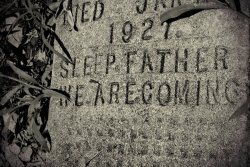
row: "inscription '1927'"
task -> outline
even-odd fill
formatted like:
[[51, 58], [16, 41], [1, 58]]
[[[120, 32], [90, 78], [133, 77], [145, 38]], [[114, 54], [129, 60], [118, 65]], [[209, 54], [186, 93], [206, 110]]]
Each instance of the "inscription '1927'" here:
[[[132, 21], [124, 21], [126, 22], [122, 23], [122, 27], [121, 30], [122, 34], [116, 34], [121, 37], [122, 42], [127, 43], [131, 42], [131, 40], [134, 36], [139, 35], [140, 35], [143, 41], [147, 40], [151, 40], [155, 34], [151, 34], [152, 29], [160, 24], [161, 23], [156, 23], [153, 18], [146, 18], [145, 20], [141, 21], [138, 25]], [[84, 23], [94, 21], [98, 21], [103, 18], [105, 10], [105, 4], [102, 0], [98, 0], [96, 1], [87, 1], [76, 5], [76, 10], [74, 10], [74, 15], [73, 13], [75, 25], [79, 23], [78, 22]], [[174, 7], [176, 3], [175, 0], [172, 0], [168, 2], [172, 5], [171, 6], [167, 6], [165, 0], [156, 0], [153, 4], [149, 4], [148, 0], [143, 0], [141, 1], [137, 1], [135, 5], [134, 4], [134, 9], [137, 14], [142, 14], [148, 10], [148, 5], [153, 5], [154, 7], [153, 11], [158, 11], [160, 7], [164, 9], [168, 7], [171, 8], [169, 7]], [[115, 23], [111, 23], [110, 26], [110, 33], [109, 31], [110, 36], [109, 41], [111, 44], [115, 41], [120, 39], [114, 39], [115, 36], [114, 31], [117, 25]], [[167, 24], [166, 26], [162, 24], [162, 26], [165, 26], [165, 32], [163, 35], [163, 39], [168, 39], [168, 37], [169, 25]], [[73, 4], [74, 4], [72, 0], [69, 0], [68, 3], [67, 9], [73, 12]], [[143, 30], [140, 34], [134, 31], [139, 28], [140, 26]], [[181, 4], [180, 0], [177, 0], [177, 4], [181, 6]], [[64, 17], [64, 25], [66, 22], [66, 14]], [[79, 14], [80, 16], [80, 21], [78, 18]]]
[[[124, 43], [129, 43], [134, 36], [138, 34], [135, 33], [136, 28], [134, 24], [130, 21], [127, 21], [123, 23], [122, 30], [121, 38]], [[153, 36], [151, 33], [151, 29], [153, 28], [154, 24], [154, 22], [152, 18], [146, 18], [141, 24], [141, 25], [144, 29], [141, 33], [141, 38], [143, 41], [150, 40], [154, 37]], [[113, 22], [110, 26], [110, 41], [108, 41], [112, 44], [114, 41], [114, 31], [115, 25]]]

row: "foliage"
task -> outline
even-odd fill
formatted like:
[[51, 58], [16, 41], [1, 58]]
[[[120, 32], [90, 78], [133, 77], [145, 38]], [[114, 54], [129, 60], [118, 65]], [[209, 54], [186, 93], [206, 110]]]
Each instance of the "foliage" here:
[[[0, 85], [3, 85], [10, 90], [1, 89], [4, 95], [0, 101], [0, 139], [1, 143], [0, 152], [0, 165], [7, 166], [37, 166], [42, 163], [41, 152], [46, 152], [51, 150], [51, 141], [49, 132], [46, 127], [48, 119], [48, 110], [50, 97], [57, 97], [70, 99], [69, 94], [62, 91], [50, 88], [52, 57], [53, 53], [67, 62], [72, 63], [71, 56], [58, 36], [55, 31], [56, 25], [56, 19], [62, 14], [66, 14], [69, 23], [72, 28], [76, 27], [72, 21], [72, 13], [66, 8], [67, 4], [67, 0], [49, 3], [49, 1], [39, 0], [4, 0], [0, 2], [1, 6], [0, 11], [0, 31], [2, 35], [0, 37], [0, 76], [1, 80]], [[54, 42], [55, 40], [64, 52], [63, 54], [54, 49]], [[10, 85], [13, 88], [9, 89]]]
[[[165, 22], [170, 23], [177, 20], [191, 16], [195, 14], [204, 10], [217, 9], [231, 9], [237, 11], [237, 12], [245, 17], [250, 18], [242, 12], [240, 6], [240, 1], [230, 0], [209, 0], [211, 1], [197, 2], [199, 3], [187, 4], [183, 5], [172, 8], [169, 10], [163, 13], [160, 17], [160, 19], [162, 23]], [[235, 2], [237, 1], [238, 3]]]

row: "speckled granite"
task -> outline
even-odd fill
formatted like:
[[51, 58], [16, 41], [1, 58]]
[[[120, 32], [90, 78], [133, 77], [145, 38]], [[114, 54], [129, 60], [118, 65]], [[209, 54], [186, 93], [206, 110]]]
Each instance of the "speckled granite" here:
[[[247, 166], [247, 150], [242, 146], [246, 133], [246, 120], [244, 116], [236, 120], [228, 121], [231, 114], [246, 101], [247, 70], [249, 51], [249, 31], [248, 20], [229, 10], [212, 10], [199, 13], [189, 18], [183, 19], [171, 24], [167, 39], [165, 39], [166, 25], [160, 25], [159, 16], [165, 10], [163, 4], [156, 5], [150, 0], [144, 13], [139, 14], [136, 7], [141, 1], [131, 0], [119, 0], [111, 2], [99, 0], [95, 10], [95, 1], [85, 4], [84, 19], [89, 21], [81, 22], [82, 16], [83, 2], [81, 2], [77, 19], [80, 32], [68, 31], [69, 25], [62, 25], [58, 29], [58, 33], [71, 53], [74, 60], [73, 66], [68, 64], [55, 57], [52, 83], [52, 87], [66, 89], [72, 97], [71, 102], [52, 98], [50, 110], [49, 123], [53, 146], [52, 151], [48, 156], [48, 166], [73, 167], [82, 167], [90, 158], [99, 153], [91, 162], [89, 166], [116, 166], [128, 167], [135, 166], [165, 167], [230, 166]], [[170, 7], [170, 2], [164, 0], [166, 9]], [[95, 11], [97, 11], [95, 16], [100, 18], [93, 21]], [[101, 10], [102, 6], [100, 2], [104, 4], [103, 15]], [[142, 7], [138, 6], [138, 10], [142, 12]]]

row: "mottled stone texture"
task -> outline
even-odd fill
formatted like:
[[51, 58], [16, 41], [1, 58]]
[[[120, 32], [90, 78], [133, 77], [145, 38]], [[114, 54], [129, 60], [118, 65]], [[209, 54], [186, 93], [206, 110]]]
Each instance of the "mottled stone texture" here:
[[[149, 1], [145, 12], [138, 13], [136, 6], [142, 3], [142, 0], [118, 0], [114, 1], [97, 1], [104, 4], [102, 18], [92, 21], [96, 10], [96, 19], [101, 12], [102, 5], [98, 4], [95, 10], [95, 1], [81, 1], [78, 10], [77, 24], [80, 32], [68, 31], [70, 26], [61, 24], [57, 31], [74, 59], [74, 64], [70, 65], [55, 57], [52, 84], [54, 88], [61, 88], [67, 90], [73, 98], [71, 102], [52, 98], [49, 119], [49, 126], [53, 144], [52, 151], [48, 156], [49, 166], [72, 167], [81, 167], [96, 154], [100, 153], [91, 161], [90, 166], [110, 166], [121, 167], [142, 166], [157, 167], [198, 166], [217, 167], [229, 166], [236, 167], [249, 165], [248, 147], [245, 146], [247, 134], [246, 128], [247, 120], [244, 116], [234, 120], [228, 121], [231, 114], [246, 101], [246, 85], [248, 81], [249, 31], [248, 20], [234, 12], [227, 10], [214, 10], [204, 11], [190, 17], [175, 22], [170, 25], [169, 34], [165, 34], [167, 25], [161, 25], [159, 19], [160, 14], [171, 7], [170, 1], [159, 1], [159, 6], [155, 5], [155, 1]], [[87, 10], [82, 19], [83, 2]], [[75, 17], [75, 8], [73, 4], [73, 16]], [[191, 1], [180, 2], [185, 3], [191, 3]], [[87, 22], [81, 22], [84, 18]], [[178, 5], [177, 0], [174, 6]], [[164, 6], [161, 2], [165, 2]]]

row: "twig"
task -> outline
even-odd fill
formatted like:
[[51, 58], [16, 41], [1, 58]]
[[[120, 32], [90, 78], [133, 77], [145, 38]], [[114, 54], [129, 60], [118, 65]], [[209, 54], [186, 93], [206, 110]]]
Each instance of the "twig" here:
[[102, 151], [99, 152], [95, 155], [87, 162], [86, 163], [86, 167], [89, 166], [90, 162], [99, 155]]

